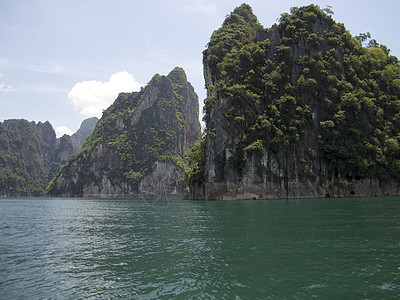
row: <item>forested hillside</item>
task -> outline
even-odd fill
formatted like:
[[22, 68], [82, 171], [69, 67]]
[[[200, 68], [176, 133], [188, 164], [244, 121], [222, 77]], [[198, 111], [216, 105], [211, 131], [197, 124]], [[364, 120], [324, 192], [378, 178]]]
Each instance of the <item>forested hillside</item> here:
[[42, 196], [47, 185], [56, 173], [58, 168], [63, 164], [75, 153], [79, 150], [84, 139], [92, 131], [97, 120], [97, 118], [82, 121], [86, 126], [71, 137], [67, 135], [65, 135], [58, 139], [52, 126], [48, 121], [44, 123], [40, 122], [36, 123], [21, 119], [6, 120], [0, 124], [0, 196]]

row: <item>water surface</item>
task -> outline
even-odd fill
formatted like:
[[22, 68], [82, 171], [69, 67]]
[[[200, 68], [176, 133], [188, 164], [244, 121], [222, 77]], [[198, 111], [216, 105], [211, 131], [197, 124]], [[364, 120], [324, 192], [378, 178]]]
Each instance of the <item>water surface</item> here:
[[206, 202], [168, 199], [148, 200], [46, 199], [0, 199], [0, 299], [6, 299], [77, 299], [122, 298], [145, 299], [307, 299], [314, 298], [391, 299], [400, 295], [400, 197], [374, 198]]

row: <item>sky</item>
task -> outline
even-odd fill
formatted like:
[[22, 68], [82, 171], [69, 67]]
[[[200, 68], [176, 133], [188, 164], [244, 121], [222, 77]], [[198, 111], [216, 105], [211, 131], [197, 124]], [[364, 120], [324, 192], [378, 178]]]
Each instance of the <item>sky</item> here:
[[37, 122], [50, 121], [58, 135], [75, 133], [84, 119], [94, 116], [100, 117], [102, 111], [112, 104], [119, 92], [135, 91], [146, 85], [155, 74], [166, 75], [176, 66], [183, 67], [199, 98], [201, 120], [203, 101], [206, 95], [202, 63], [202, 54], [214, 30], [218, 29], [227, 15], [244, 2], [249, 3], [263, 27], [271, 27], [284, 12], [289, 12], [291, 7], [316, 4], [323, 8], [331, 6], [334, 13], [333, 18], [338, 22], [343, 23], [353, 36], [370, 31], [372, 37], [389, 48], [392, 54], [400, 58], [400, 40], [397, 33], [400, 28], [400, 0], [370, 1], [328, 0], [324, 1], [266, 0], [170, 0], [166, 1], [144, 0], [0, 0], [0, 120], [20, 118]]

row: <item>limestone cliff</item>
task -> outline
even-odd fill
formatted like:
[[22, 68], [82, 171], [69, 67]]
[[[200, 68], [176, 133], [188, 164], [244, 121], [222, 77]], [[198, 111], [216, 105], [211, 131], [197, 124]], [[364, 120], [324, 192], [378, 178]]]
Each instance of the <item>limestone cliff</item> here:
[[91, 134], [94, 129], [98, 119], [97, 117], [92, 117], [82, 121], [82, 122], [79, 129], [72, 135], [71, 134], [71, 139], [73, 147], [73, 154], [75, 154], [79, 152], [86, 138]]
[[225, 20], [222, 26], [212, 34], [208, 47], [203, 53], [204, 73], [208, 95], [204, 105], [206, 127], [204, 139], [193, 149], [200, 158], [191, 160], [192, 168], [188, 181], [191, 187], [188, 197], [194, 199], [251, 199], [361, 196], [398, 195], [400, 176], [400, 69], [398, 59], [390, 54], [386, 46], [380, 45], [367, 34], [353, 38], [343, 25], [334, 21], [329, 10], [322, 10], [316, 5], [291, 9], [291, 13], [284, 13], [277, 24], [268, 29], [260, 25], [250, 6], [244, 4], [233, 11]]
[[[63, 165], [67, 162], [72, 155], [77, 154], [80, 150], [84, 141], [91, 133], [94, 129], [98, 120], [97, 116], [83, 120], [79, 129], [73, 134], [70, 136], [66, 134], [59, 138], [57, 140], [55, 147], [55, 151], [54, 155], [53, 160]], [[50, 179], [54, 178], [55, 172], [54, 172], [52, 177]]]
[[194, 143], [199, 138], [198, 99], [193, 87], [187, 80], [184, 70], [177, 67], [166, 76], [155, 75], [146, 87], [142, 88], [140, 92], [126, 93], [121, 93], [112, 105], [104, 111], [93, 132], [85, 141], [80, 152], [64, 166], [48, 186], [47, 194], [57, 196], [88, 197], [154, 197], [176, 195], [182, 195], [183, 187], [180, 179], [184, 166], [184, 154]]
[[0, 123], [0, 196], [38, 196], [42, 195], [50, 176], [54, 176], [57, 162], [54, 162], [54, 150], [56, 147], [56, 136], [54, 130], [49, 122], [41, 123], [43, 122], [36, 123], [21, 119], [11, 119]]
[[[73, 142], [70, 136], [66, 135], [57, 139], [55, 132], [52, 126], [48, 121], [35, 123], [22, 119], [11, 119], [0, 123], [0, 196], [42, 196], [46, 187], [57, 171], [58, 167], [66, 163], [74, 152]], [[90, 125], [85, 133], [90, 134]], [[85, 136], [84, 132], [81, 136], [81, 138]], [[75, 143], [77, 146], [82, 144]]]

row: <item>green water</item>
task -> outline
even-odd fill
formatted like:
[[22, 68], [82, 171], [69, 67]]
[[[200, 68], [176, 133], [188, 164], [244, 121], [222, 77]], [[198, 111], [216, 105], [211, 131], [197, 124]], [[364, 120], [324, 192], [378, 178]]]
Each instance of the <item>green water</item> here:
[[308, 299], [316, 297], [322, 299], [392, 299], [400, 296], [400, 198], [372, 198], [211, 202], [164, 199], [149, 201], [144, 200], [48, 199], [0, 199], [0, 299], [102, 299], [106, 298], [155, 299]]

